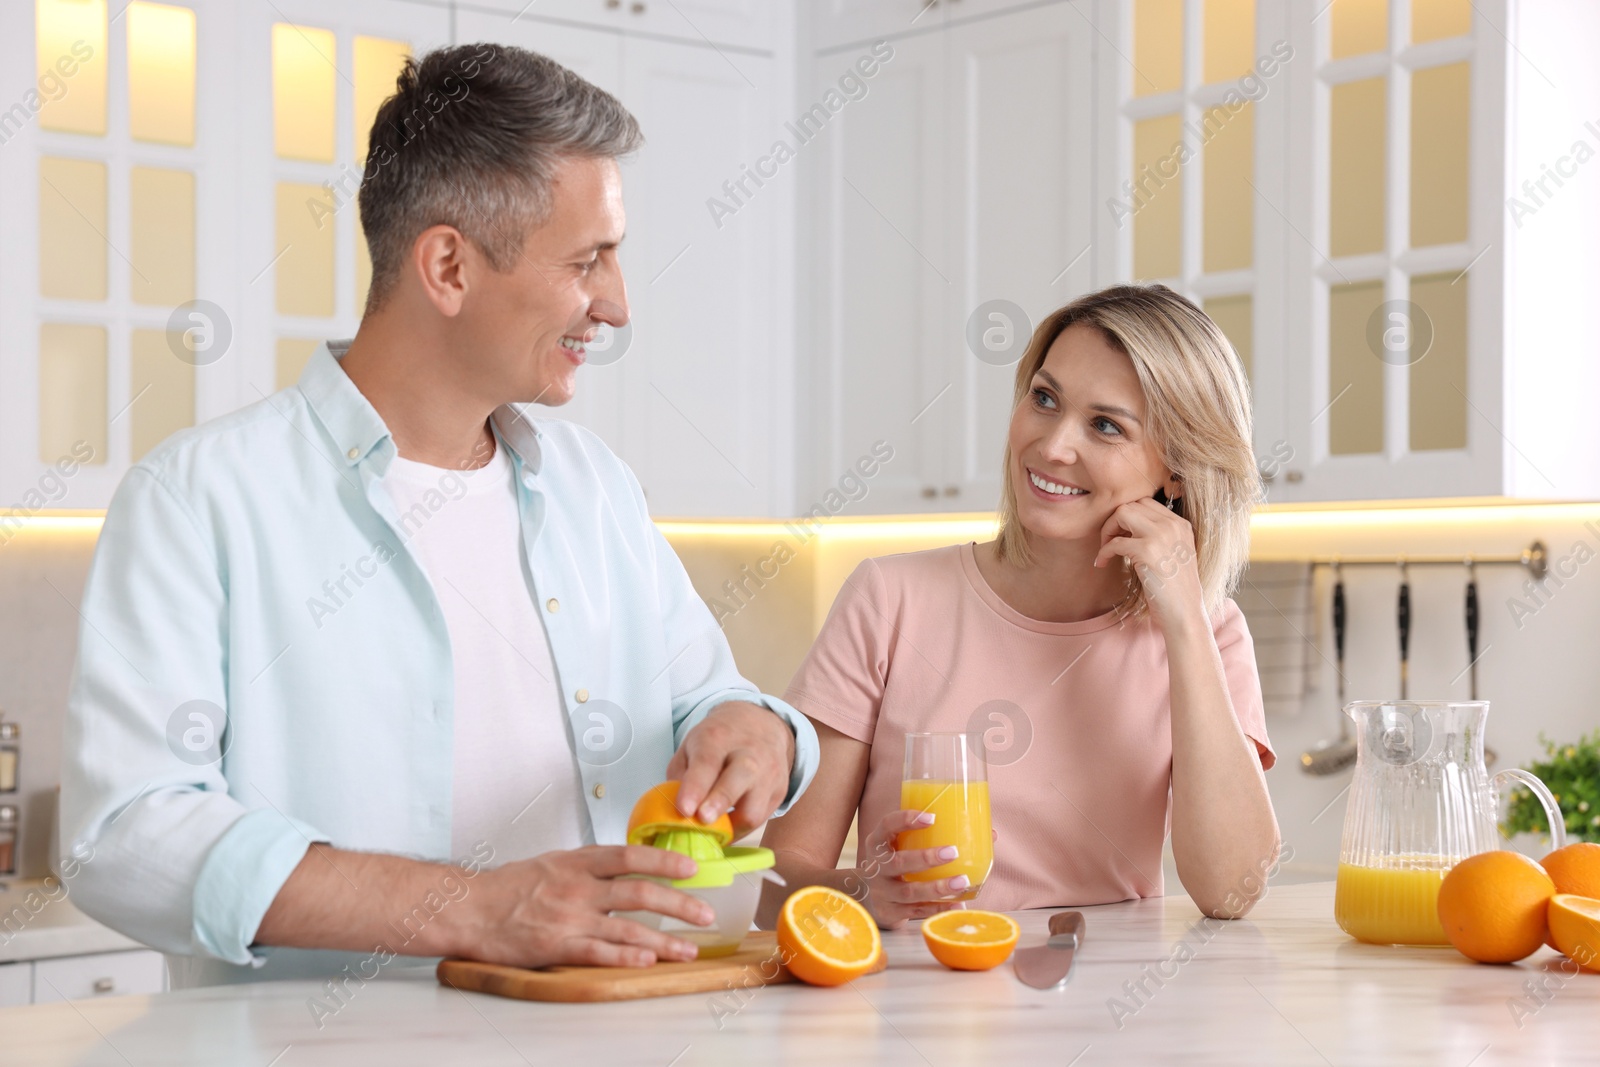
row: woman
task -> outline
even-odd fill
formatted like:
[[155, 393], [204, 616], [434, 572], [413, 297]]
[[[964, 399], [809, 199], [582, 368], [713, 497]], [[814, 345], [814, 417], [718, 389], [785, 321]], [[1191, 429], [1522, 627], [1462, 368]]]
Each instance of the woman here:
[[[789, 885], [824, 884], [852, 892], [886, 929], [960, 905], [964, 876], [920, 883], [901, 877], [948, 861], [931, 850], [895, 852], [897, 834], [929, 822], [921, 812], [899, 810], [904, 738], [909, 731], [983, 731], [997, 708], [1028, 748], [989, 761], [997, 858], [974, 906], [997, 910], [1103, 903], [1162, 894], [1162, 846], [1168, 829], [1182, 886], [1207, 915], [1242, 916], [1259, 896], [1280, 839], [1262, 771], [1272, 766], [1253, 651], [1244, 618], [1227, 595], [1246, 564], [1249, 516], [1260, 486], [1252, 455], [1248, 389], [1239, 361], [1221, 331], [1194, 304], [1164, 286], [1115, 286], [1058, 309], [1038, 327], [1018, 368], [997, 540], [864, 561], [847, 582], [786, 697], [814, 721], [822, 743], [821, 768], [807, 792], [763, 837]], [[855, 869], [834, 870], [853, 814], [862, 828]], [[774, 892], [762, 901], [765, 925], [774, 921], [782, 896]]]

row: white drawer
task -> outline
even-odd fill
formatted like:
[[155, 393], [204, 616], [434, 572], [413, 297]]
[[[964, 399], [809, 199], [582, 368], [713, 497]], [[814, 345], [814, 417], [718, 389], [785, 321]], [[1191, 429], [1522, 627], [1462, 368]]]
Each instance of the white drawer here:
[[104, 996], [159, 993], [165, 989], [165, 961], [160, 953], [148, 949], [39, 960], [34, 962], [33, 1002], [39, 1004]]
[[0, 964], [0, 1008], [25, 1005], [31, 1003], [32, 975], [33, 963], [24, 961], [4, 964]]

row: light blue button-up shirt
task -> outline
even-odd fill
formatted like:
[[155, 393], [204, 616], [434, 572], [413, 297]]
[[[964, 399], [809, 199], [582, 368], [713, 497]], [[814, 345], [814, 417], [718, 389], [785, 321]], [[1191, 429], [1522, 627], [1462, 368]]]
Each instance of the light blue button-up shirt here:
[[[465, 489], [452, 471], [419, 506], [399, 516], [381, 481], [397, 451], [385, 423], [336, 362], [346, 344], [319, 347], [296, 387], [169, 439], [131, 469], [110, 503], [84, 592], [78, 656], [64, 735], [61, 848], [86, 856], [69, 885], [81, 909], [119, 931], [187, 961], [181, 972], [193, 983], [330, 972], [347, 956], [252, 946], [259, 921], [312, 842], [448, 862], [451, 838], [453, 699], [452, 651], [439, 599], [405, 544], [421, 523]], [[532, 423], [526, 410], [505, 405], [490, 420], [516, 468], [525, 572], [543, 620], [575, 749], [592, 841], [623, 844], [631, 806], [658, 780], [685, 734], [722, 701], [754, 700], [786, 719], [796, 735], [796, 757], [783, 812], [807, 786], [819, 761], [816, 734], [803, 715], [740, 677], [719, 627], [650, 517], [633, 473], [592, 433], [558, 419]], [[527, 782], [530, 803], [548, 783]]]

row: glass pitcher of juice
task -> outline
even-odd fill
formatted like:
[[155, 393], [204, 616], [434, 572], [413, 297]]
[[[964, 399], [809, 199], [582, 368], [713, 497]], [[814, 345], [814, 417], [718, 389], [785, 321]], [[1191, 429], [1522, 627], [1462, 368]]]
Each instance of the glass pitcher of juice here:
[[1547, 812], [1554, 849], [1564, 845], [1564, 824], [1554, 797], [1537, 777], [1516, 767], [1489, 775], [1484, 758], [1484, 730], [1489, 704], [1482, 701], [1357, 701], [1344, 708], [1356, 725], [1357, 757], [1344, 820], [1335, 895], [1335, 917], [1342, 930], [1359, 940], [1376, 944], [1445, 945], [1449, 943], [1437, 915], [1438, 886], [1452, 866], [1468, 856], [1499, 847], [1497, 783], [1512, 779], [1535, 794]]
[[953, 845], [959, 851], [956, 859], [928, 869], [902, 875], [906, 881], [931, 881], [966, 874], [970, 887], [951, 899], [968, 900], [975, 899], [993, 863], [993, 844], [985, 754], [982, 744], [970, 741], [967, 733], [910, 733], [906, 735], [901, 809], [930, 812], [936, 817], [932, 827], [901, 832], [896, 838], [896, 850], [932, 848]]

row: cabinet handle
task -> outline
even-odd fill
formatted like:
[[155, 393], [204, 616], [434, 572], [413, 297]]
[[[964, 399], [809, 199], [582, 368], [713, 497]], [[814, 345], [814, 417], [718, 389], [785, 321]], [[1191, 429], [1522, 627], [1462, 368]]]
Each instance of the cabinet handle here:
[[953, 497], [959, 495], [960, 490], [958, 485], [946, 485], [943, 490], [943, 495], [947, 497]]
[[937, 497], [937, 489], [932, 486], [925, 486], [921, 492], [922, 497], [930, 499]]
[[1297, 470], [1288, 470], [1286, 473], [1286, 480], [1292, 484], [1298, 484], [1303, 481], [1304, 476], [1302, 472]]
[[622, 4], [622, 0], [606, 0], [605, 5], [608, 10], [614, 10], [620, 8]]
[[114, 992], [115, 988], [115, 984], [114, 979], [107, 977], [102, 977], [93, 982], [92, 989], [95, 994], [108, 994]]
[[634, 0], [630, 8], [631, 12], [635, 15], [640, 15], [646, 12], [646, 4], [640, 0]]

